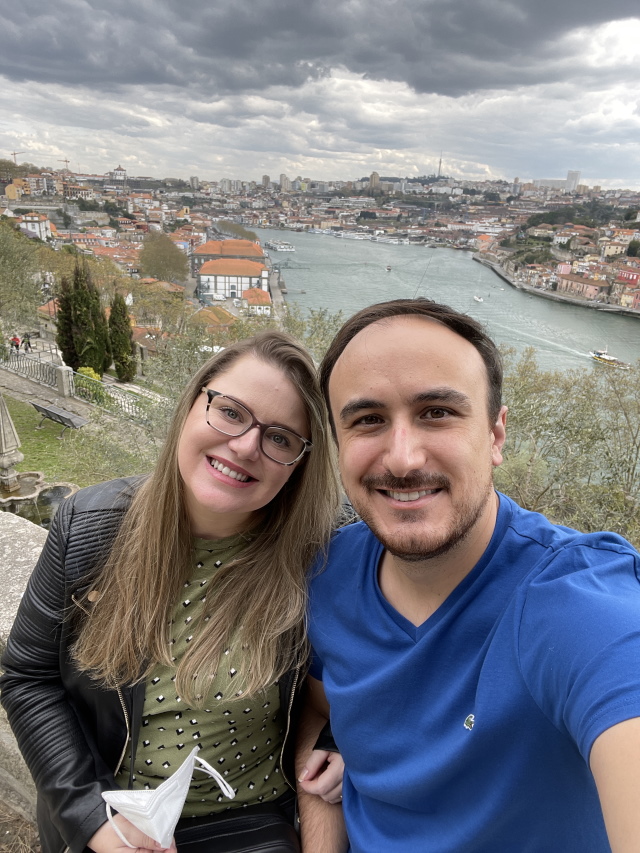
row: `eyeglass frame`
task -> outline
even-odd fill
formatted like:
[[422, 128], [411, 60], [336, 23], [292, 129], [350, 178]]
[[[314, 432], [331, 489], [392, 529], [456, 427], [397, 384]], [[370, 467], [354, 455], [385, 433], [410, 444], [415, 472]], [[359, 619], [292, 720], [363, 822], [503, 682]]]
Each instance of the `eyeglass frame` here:
[[[260, 432], [260, 441], [259, 446], [260, 450], [269, 460], [281, 465], [288, 466], [294, 465], [302, 459], [305, 453], [310, 452], [313, 446], [312, 442], [287, 427], [275, 424], [265, 424], [257, 419], [254, 414], [245, 404], [233, 397], [222, 392], [218, 392], [205, 386], [201, 386], [201, 392], [205, 392], [207, 396], [206, 419], [207, 425], [221, 434], [236, 438], [246, 434], [252, 429], [257, 426]], [[240, 433], [228, 433], [210, 423], [208, 419], [208, 413], [214, 397], [217, 396], [224, 397], [243, 408], [250, 416], [252, 420], [250, 424]], [[267, 429], [277, 429], [290, 433], [302, 441], [304, 446], [300, 454], [292, 462], [285, 462], [275, 459], [267, 454], [262, 445], [264, 435]]]

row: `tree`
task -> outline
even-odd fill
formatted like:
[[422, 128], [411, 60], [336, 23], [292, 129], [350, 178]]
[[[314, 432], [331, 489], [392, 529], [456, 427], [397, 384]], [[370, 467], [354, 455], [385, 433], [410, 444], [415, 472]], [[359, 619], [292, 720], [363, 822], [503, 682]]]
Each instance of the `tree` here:
[[189, 271], [188, 261], [186, 256], [172, 241], [164, 232], [152, 232], [146, 236], [140, 255], [140, 262], [141, 268], [145, 275], [166, 281], [181, 282], [187, 279]]
[[127, 287], [133, 298], [131, 313], [134, 317], [137, 324], [154, 328], [166, 335], [174, 335], [182, 332], [188, 317], [194, 310], [193, 306], [186, 302], [182, 293], [167, 291], [163, 286], [156, 282], [144, 282], [129, 280]]
[[246, 228], [242, 225], [225, 220], [219, 220], [216, 224], [217, 229], [223, 234], [229, 235], [237, 239], [246, 239], [255, 242], [259, 239], [258, 238], [255, 232]]
[[112, 356], [119, 381], [129, 382], [133, 380], [136, 374], [136, 365], [132, 332], [127, 306], [124, 298], [121, 293], [116, 293], [111, 303], [111, 309], [109, 319], [109, 333]]
[[105, 315], [100, 303], [100, 296], [93, 283], [87, 265], [78, 263], [74, 269], [72, 283], [65, 276], [60, 292], [57, 324], [58, 328], [56, 340], [62, 352], [65, 363], [77, 371], [79, 367], [91, 367], [100, 377], [111, 363], [108, 326]]
[[637, 257], [640, 249], [640, 241], [636, 240], [632, 240], [629, 244], [626, 252], [627, 256], [633, 257]]
[[590, 371], [544, 372], [538, 366], [531, 349], [516, 362], [508, 354], [505, 377], [505, 401], [510, 408], [504, 464], [495, 471], [495, 484], [526, 509], [541, 512], [555, 522], [589, 532], [604, 529], [618, 532], [637, 546], [640, 542], [640, 363], [629, 372], [596, 366]]
[[101, 304], [100, 295], [92, 281], [88, 277], [88, 287], [91, 299], [91, 315], [94, 332], [93, 344], [87, 353], [85, 366], [91, 367], [100, 375], [109, 368], [112, 362], [112, 355], [109, 334], [109, 328], [107, 319]]
[[75, 370], [81, 366], [75, 348], [73, 332], [73, 286], [71, 281], [67, 276], [63, 276], [61, 280], [58, 298], [58, 307], [56, 321], [56, 342], [65, 364]]
[[0, 317], [7, 327], [33, 322], [37, 307], [40, 303], [41, 291], [37, 274], [36, 255], [37, 245], [7, 222], [0, 222]]

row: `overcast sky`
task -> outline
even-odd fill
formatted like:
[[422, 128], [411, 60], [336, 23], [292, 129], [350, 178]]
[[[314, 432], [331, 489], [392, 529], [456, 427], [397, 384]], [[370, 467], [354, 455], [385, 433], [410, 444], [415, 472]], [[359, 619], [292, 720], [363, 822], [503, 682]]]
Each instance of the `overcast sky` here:
[[436, 172], [441, 151], [443, 172], [460, 179], [565, 177], [567, 170], [580, 170], [587, 185], [640, 188], [640, 2], [634, 0], [287, 0], [56, 0], [0, 0], [0, 159], [18, 151], [17, 160], [59, 168], [66, 157], [72, 170], [104, 173], [121, 164], [130, 175], [259, 179], [262, 175], [352, 180], [376, 171], [382, 175], [415, 176]]

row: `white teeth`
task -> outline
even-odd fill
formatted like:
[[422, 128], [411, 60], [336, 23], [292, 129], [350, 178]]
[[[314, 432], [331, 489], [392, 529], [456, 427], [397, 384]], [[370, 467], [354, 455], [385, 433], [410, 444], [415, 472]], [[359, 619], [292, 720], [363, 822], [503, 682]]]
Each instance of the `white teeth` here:
[[245, 482], [248, 481], [249, 477], [228, 467], [229, 466], [224, 466], [216, 460], [211, 460], [211, 465], [217, 470], [229, 477], [237, 480], [241, 482]]
[[403, 502], [417, 501], [421, 497], [435, 492], [437, 490], [422, 490], [420, 491], [414, 491], [409, 493], [389, 491], [388, 493], [391, 498]]

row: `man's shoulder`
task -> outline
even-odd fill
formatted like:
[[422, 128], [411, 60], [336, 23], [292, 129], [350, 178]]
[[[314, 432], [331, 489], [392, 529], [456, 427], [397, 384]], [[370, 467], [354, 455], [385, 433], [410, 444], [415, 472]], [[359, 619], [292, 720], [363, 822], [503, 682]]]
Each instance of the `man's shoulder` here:
[[526, 509], [504, 494], [498, 493], [500, 498], [501, 506], [508, 514], [510, 526], [517, 532], [536, 536], [544, 543], [564, 544], [586, 540], [595, 543], [602, 541], [604, 543], [611, 542], [630, 548], [634, 547], [619, 534], [604, 530], [586, 532], [555, 522], [539, 512]]
[[591, 566], [600, 566], [623, 557], [637, 563], [640, 557], [633, 545], [616, 533], [608, 531], [584, 532], [554, 523], [543, 515], [524, 509], [507, 497], [500, 495], [501, 509], [505, 511], [505, 532], [502, 538], [503, 548], [513, 549], [511, 556], [531, 550], [531, 556], [537, 555], [537, 568], [561, 574], [568, 573]]

